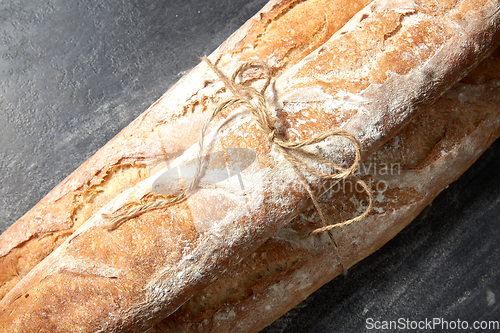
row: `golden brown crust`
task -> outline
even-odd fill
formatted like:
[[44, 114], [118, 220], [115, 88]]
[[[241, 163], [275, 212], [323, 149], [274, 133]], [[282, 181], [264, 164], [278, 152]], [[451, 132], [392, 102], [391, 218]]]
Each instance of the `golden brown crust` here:
[[[28, 274], [0, 303], [5, 307], [0, 321], [16, 326], [18, 330], [43, 327], [51, 331], [84, 328], [93, 332], [99, 329], [139, 331], [152, 322], [172, 312], [194, 294], [201, 291], [222, 270], [255, 249], [297, 212], [297, 205], [306, 207], [304, 190], [292, 183], [280, 189], [279, 178], [288, 179], [291, 175], [279, 158], [270, 154], [272, 148], [252, 124], [243, 121], [221, 132], [222, 141], [226, 146], [249, 147], [256, 151], [261, 169], [266, 171], [263, 196], [253, 200], [265, 198], [263, 202], [250, 202], [252, 208], [257, 208], [252, 216], [241, 216], [234, 226], [218, 226], [204, 233], [196, 229], [186, 203], [174, 207], [147, 213], [130, 221], [112, 233], [98, 226], [103, 223], [99, 213], [95, 214], [60, 247]], [[368, 121], [359, 109], [346, 118], [346, 127], [360, 137], [366, 155], [387, 140], [415, 115], [416, 106], [424, 100], [432, 100], [449, 87], [478, 60], [485, 56], [496, 41], [495, 27], [481, 16], [455, 20], [454, 13], [432, 18], [460, 36], [437, 41], [423, 65], [416, 66], [403, 78], [389, 77], [383, 84], [370, 86], [361, 97], [370, 98], [374, 106], [369, 111], [382, 119], [375, 123]], [[224, 95], [223, 89], [205, 67], [199, 66], [175, 87], [176, 95], [167, 95], [170, 107], [163, 98], [140, 117], [46, 197], [44, 201], [76, 200], [75, 192], [83, 190], [83, 198], [88, 198], [85, 191], [101, 184], [108, 169], [115, 165], [133, 162], [150, 165], [159, 158], [175, 156], [190, 145], [179, 140], [179, 130], [171, 125], [171, 121], [186, 114], [186, 105], [201, 105], [201, 112], [207, 107], [203, 102], [214, 103]], [[142, 199], [141, 195], [150, 184], [146, 181], [134, 189], [118, 196], [104, 208], [104, 212], [113, 211], [131, 200]], [[277, 92], [291, 92], [287, 82], [299, 70], [314, 60], [311, 55], [284, 73], [275, 84]], [[317, 126], [295, 124], [281, 126], [288, 131], [321, 130], [330, 127], [331, 117], [326, 120], [322, 112], [311, 112], [317, 118]], [[399, 18], [396, 14], [372, 21], [365, 19], [353, 26], [368, 27], [386, 19], [391, 27]], [[471, 20], [481, 25], [480, 29], [456, 28], [452, 23], [469, 24]], [[435, 72], [435, 63], [445, 60], [447, 56], [459, 56]], [[329, 86], [312, 82], [311, 87], [321, 87], [326, 93], [336, 91]], [[400, 94], [390, 109], [384, 106], [396, 91]], [[75, 307], [69, 300], [91, 297], [92, 303], [78, 302]], [[441, 32], [420, 28], [415, 24], [409, 24], [423, 34]], [[61, 207], [60, 221], [67, 221], [67, 207]], [[136, 165], [131, 165], [139, 180], [145, 176]], [[374, 15], [385, 12], [386, 7], [373, 7]], [[222, 67], [224, 71], [230, 71], [237, 62]], [[23, 233], [24, 241], [37, 234], [31, 231], [31, 236]], [[361, 35], [366, 40], [383, 36]], [[196, 112], [189, 121], [203, 118]], [[288, 114], [292, 111], [289, 105], [281, 111]], [[283, 203], [283, 193], [289, 193], [288, 201]], [[380, 5], [391, 5], [391, 1], [378, 1]], [[11, 242], [4, 252], [8, 253], [14, 247]], [[16, 314], [30, 307], [35, 311]], [[128, 185], [117, 185], [116, 193]], [[201, 102], [192, 104], [192, 95]], [[255, 133], [253, 137], [245, 137], [244, 133]], [[475, 41], [477, 32], [484, 34]], [[194, 134], [200, 128], [192, 126]], [[193, 199], [204, 201], [203, 196]], [[68, 311], [62, 318], [61, 311]], [[89, 214], [97, 212], [90, 208]], [[165, 141], [167, 136], [174, 141]]]
[[[277, 94], [283, 104], [284, 120], [305, 121], [304, 116], [311, 114], [317, 115], [315, 123], [310, 123], [308, 131], [318, 131], [325, 121], [331, 127], [340, 127], [357, 136], [364, 145], [372, 150], [364, 152], [367, 156], [379, 147], [384, 141], [376, 142], [375, 137], [390, 138], [401, 129], [414, 114], [413, 110], [420, 105], [431, 101], [462, 78], [483, 58], [476, 58], [480, 54], [487, 55], [499, 41], [496, 33], [498, 22], [496, 7], [493, 2], [485, 1], [473, 10], [465, 11], [469, 2], [454, 3], [442, 11], [431, 12], [428, 8], [431, 2], [421, 1], [416, 4], [412, 1], [375, 1], [361, 11], [326, 43], [277, 80]], [[331, 106], [337, 109], [336, 118], [323, 111], [324, 103], [305, 102], [309, 99], [317, 101], [332, 100]], [[372, 129], [366, 134], [362, 127], [371, 121]], [[395, 53], [399, 55], [399, 60], [394, 62]], [[350, 116], [354, 111], [359, 116]], [[377, 119], [384, 119], [379, 125]], [[285, 132], [288, 125], [283, 123]]]

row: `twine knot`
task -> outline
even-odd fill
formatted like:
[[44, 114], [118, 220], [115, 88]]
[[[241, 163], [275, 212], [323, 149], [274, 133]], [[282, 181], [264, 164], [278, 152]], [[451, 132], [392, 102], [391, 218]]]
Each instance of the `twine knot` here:
[[[371, 192], [366, 183], [354, 174], [360, 161], [360, 143], [353, 135], [345, 131], [335, 129], [314, 135], [313, 137], [293, 142], [283, 139], [279, 134], [268, 113], [268, 108], [265, 97], [265, 92], [271, 82], [270, 68], [263, 61], [250, 61], [243, 64], [235, 71], [230, 79], [226, 78], [216, 66], [207, 58], [203, 57], [202, 59], [220, 79], [228, 90], [232, 93], [232, 97], [220, 103], [214, 110], [203, 126], [198, 143], [199, 151], [196, 160], [196, 169], [195, 176], [190, 184], [180, 195], [167, 198], [157, 198], [151, 202], [137, 204], [133, 203], [112, 214], [102, 214], [111, 221], [105, 225], [111, 230], [116, 228], [123, 222], [144, 212], [178, 203], [186, 199], [188, 194], [195, 186], [200, 178], [203, 155], [204, 141], [208, 127], [215, 117], [222, 111], [232, 106], [238, 105], [247, 107], [254, 120], [269, 140], [289, 163], [308, 193], [322, 221], [323, 227], [313, 230], [309, 235], [325, 232], [337, 227], [342, 227], [362, 219], [367, 216], [372, 207], [373, 198]], [[331, 179], [336, 180], [352, 178], [366, 191], [370, 203], [361, 215], [340, 223], [329, 225], [314, 193], [301, 170], [305, 171], [322, 179]], [[351, 141], [355, 150], [355, 157], [353, 162], [347, 169], [304, 149], [304, 147], [321, 142], [331, 136], [341, 136]], [[333, 173], [324, 173], [314, 169], [296, 156], [301, 156], [317, 162], [332, 169]], [[243, 75], [250, 70], [262, 71], [260, 77], [244, 81]], [[342, 267], [346, 271], [343, 258], [340, 253], [336, 242], [332, 234], [328, 233], [340, 259]], [[264, 80], [261, 89], [254, 88], [251, 84], [259, 80]]]

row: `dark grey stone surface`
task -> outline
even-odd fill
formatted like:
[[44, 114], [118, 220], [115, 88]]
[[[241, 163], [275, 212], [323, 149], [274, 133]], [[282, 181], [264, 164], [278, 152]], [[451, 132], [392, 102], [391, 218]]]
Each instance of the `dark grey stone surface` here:
[[[0, 231], [4, 230], [89, 157], [158, 98], [187, 71], [196, 65], [200, 56], [208, 54], [265, 4], [266, 0], [233, 0], [103, 1], [26, 0], [22, 2], [5, 0], [0, 3]], [[366, 320], [397, 320], [401, 318], [417, 321], [439, 317], [449, 321], [468, 320], [470, 325], [476, 320], [500, 320], [500, 275], [499, 270], [500, 248], [500, 142], [496, 142], [467, 173], [447, 189], [408, 227], [383, 248], [351, 269], [346, 276], [335, 279], [263, 332], [366, 332]]]

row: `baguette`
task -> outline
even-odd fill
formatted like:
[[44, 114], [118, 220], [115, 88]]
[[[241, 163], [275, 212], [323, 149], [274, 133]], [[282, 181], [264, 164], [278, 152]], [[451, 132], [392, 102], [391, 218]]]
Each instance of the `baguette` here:
[[[436, 103], [426, 108], [406, 127], [365, 161], [359, 170], [366, 170], [363, 175], [372, 185], [376, 202], [373, 213], [367, 218], [335, 231], [337, 243], [347, 265], [351, 266], [373, 252], [384, 244], [416, 217], [431, 200], [469, 167], [500, 133], [499, 85], [500, 81], [500, 54], [499, 50], [487, 59], [471, 74], [443, 95]], [[315, 207], [311, 207], [281, 229], [251, 255], [244, 259], [239, 265], [232, 267], [212, 285], [199, 294], [194, 296], [176, 312], [159, 323], [152, 332], [256, 332], [271, 323], [322, 285], [342, 273], [336, 253], [329, 238], [323, 235], [308, 239], [301, 238], [304, 228], [314, 229], [322, 226]], [[352, 183], [346, 182], [342, 186], [338, 185], [321, 198], [322, 207], [332, 224], [344, 220], [357, 209], [356, 200], [363, 200], [362, 196]], [[428, 133], [424, 136], [414, 135], [417, 133]]]
[[[365, 136], [365, 140], [362, 142], [364, 143], [364, 147], [369, 147], [365, 149], [365, 154], [368, 155], [372, 146], [374, 146], [377, 144], [382, 144], [377, 141], [376, 143], [370, 142], [370, 139], [374, 139], [372, 138], [366, 138]], [[446, 78], [451, 80], [450, 81], [445, 83], [450, 84], [452, 83], [449, 82], [454, 82], [452, 81], [457, 79], [457, 78], [450, 74], [449, 76], [447, 73]], [[391, 131], [395, 131], [399, 128], [397, 127], [402, 125], [402, 121], [401, 124], [396, 124], [395, 128]], [[385, 135], [390, 136], [391, 132], [390, 131], [388, 132], [383, 134]], [[108, 270], [108, 273], [113, 274], [114, 274], [112, 270]], [[439, 87], [435, 89], [439, 90], [438, 88], [443, 89], [445, 89], [443, 87]], [[128, 223], [123, 227], [126, 228], [129, 223], [130, 222], [126, 222]], [[460, 76], [454, 72], [452, 72], [452, 74], [456, 75]], [[144, 121], [144, 118], [140, 120]], [[130, 223], [133, 223], [132, 220]], [[471, 59], [467, 59], [465, 60], [469, 60]], [[459, 71], [460, 73], [463, 71]], [[30, 275], [33, 276], [33, 274]], [[485, 45], [487, 44], [486, 42]]]

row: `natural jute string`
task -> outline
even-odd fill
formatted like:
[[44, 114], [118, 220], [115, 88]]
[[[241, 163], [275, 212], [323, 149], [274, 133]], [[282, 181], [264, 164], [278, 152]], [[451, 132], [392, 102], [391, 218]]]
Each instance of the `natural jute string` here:
[[[195, 176], [188, 186], [180, 195], [172, 197], [157, 197], [152, 201], [144, 203], [132, 203], [111, 214], [102, 214], [111, 221], [105, 225], [110, 229], [114, 229], [127, 220], [149, 211], [184, 201], [189, 193], [196, 185], [200, 177], [203, 158], [204, 139], [209, 125], [219, 113], [229, 107], [237, 105], [247, 107], [251, 115], [262, 131], [289, 163], [310, 196], [324, 226], [309, 233], [312, 235], [328, 231], [336, 227], [342, 227], [362, 219], [367, 216], [372, 207], [373, 198], [371, 192], [366, 183], [354, 175], [360, 160], [360, 143], [355, 137], [346, 131], [338, 130], [327, 131], [297, 142], [292, 142], [281, 139], [270, 119], [264, 93], [271, 81], [270, 69], [266, 64], [260, 61], [250, 61], [245, 63], [234, 72], [231, 79], [227, 79], [220, 71], [207, 57], [201, 59], [208, 65], [224, 84], [233, 96], [217, 106], [203, 126], [198, 143], [199, 151], [196, 160], [196, 169]], [[369, 197], [369, 205], [361, 215], [338, 224], [328, 225], [326, 219], [315, 195], [300, 169], [308, 172], [320, 178], [337, 180], [351, 178], [361, 185]], [[355, 160], [349, 168], [344, 168], [303, 149], [303, 147], [321, 142], [327, 138], [334, 135], [350, 139], [355, 149]], [[250, 69], [260, 69], [264, 75], [264, 85], [259, 91], [242, 80], [243, 73]], [[295, 154], [305, 157], [328, 166], [336, 172], [332, 174], [322, 173], [310, 167], [304, 162], [296, 157]], [[332, 235], [328, 233], [332, 241], [343, 264], [342, 256], [338, 252], [337, 245]], [[238, 83], [238, 77], [242, 82]]]

